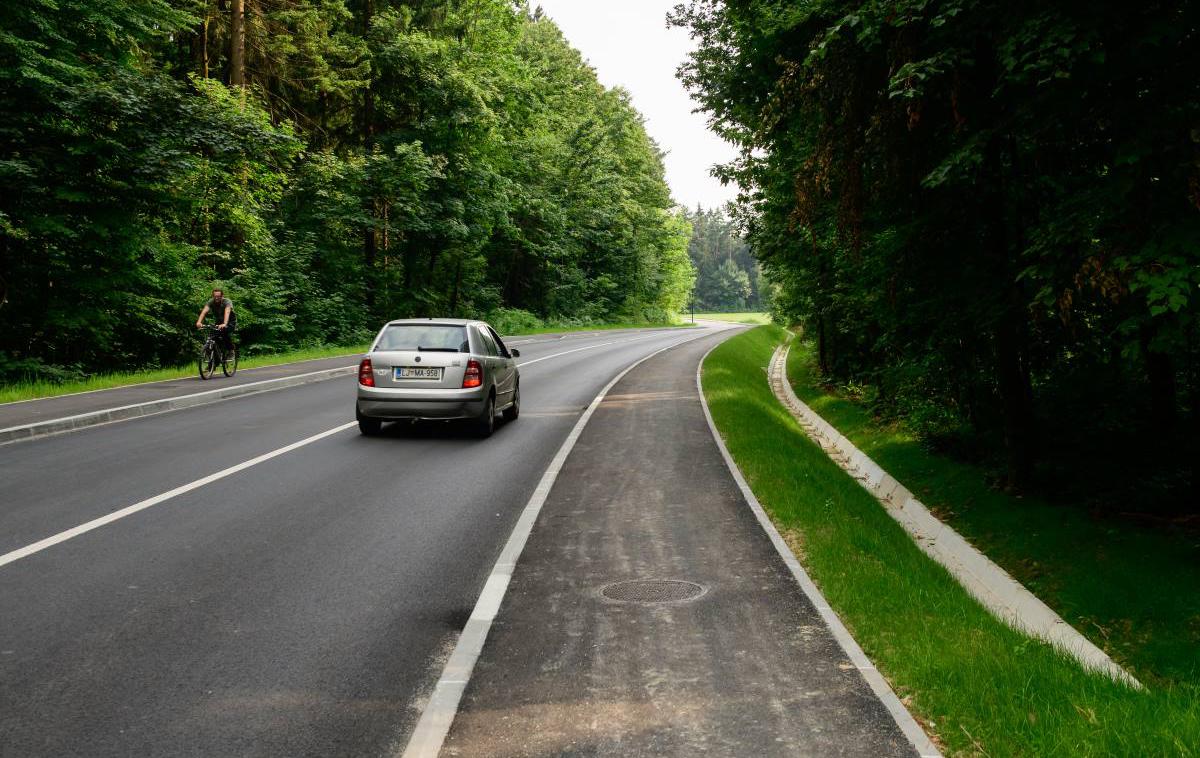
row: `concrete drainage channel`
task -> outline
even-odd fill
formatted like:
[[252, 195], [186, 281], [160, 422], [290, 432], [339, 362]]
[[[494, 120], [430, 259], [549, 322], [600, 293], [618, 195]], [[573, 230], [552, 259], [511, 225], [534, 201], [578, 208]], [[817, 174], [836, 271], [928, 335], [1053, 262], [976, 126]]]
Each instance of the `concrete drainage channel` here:
[[788, 345], [782, 345], [773, 354], [768, 371], [768, 379], [776, 397], [801, 425], [807, 435], [823, 449], [837, 465], [852, 476], [875, 497], [893, 518], [900, 523], [920, 549], [948, 570], [963, 587], [997, 617], [1014, 628], [1043, 640], [1078, 660], [1083, 666], [1139, 689], [1140, 683], [1099, 648], [1067, 623], [1056, 613], [950, 527], [938, 519], [907, 489], [855, 446], [842, 434], [797, 397], [786, 377]]

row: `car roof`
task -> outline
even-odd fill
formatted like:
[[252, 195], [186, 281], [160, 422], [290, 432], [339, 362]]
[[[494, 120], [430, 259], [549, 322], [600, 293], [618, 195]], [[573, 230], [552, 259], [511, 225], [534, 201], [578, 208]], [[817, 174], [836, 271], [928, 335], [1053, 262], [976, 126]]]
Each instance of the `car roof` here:
[[420, 324], [429, 324], [459, 326], [464, 326], [483, 322], [473, 319], [449, 318], [410, 318], [408, 319], [400, 319], [389, 321], [387, 325]]

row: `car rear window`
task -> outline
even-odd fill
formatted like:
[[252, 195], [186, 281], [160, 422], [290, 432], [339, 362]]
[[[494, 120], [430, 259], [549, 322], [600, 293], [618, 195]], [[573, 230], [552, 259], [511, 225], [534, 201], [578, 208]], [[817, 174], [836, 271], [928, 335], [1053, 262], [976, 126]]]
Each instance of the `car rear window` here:
[[376, 350], [434, 350], [460, 352], [468, 352], [467, 334], [464, 326], [436, 324], [394, 324], [386, 327], [375, 347]]

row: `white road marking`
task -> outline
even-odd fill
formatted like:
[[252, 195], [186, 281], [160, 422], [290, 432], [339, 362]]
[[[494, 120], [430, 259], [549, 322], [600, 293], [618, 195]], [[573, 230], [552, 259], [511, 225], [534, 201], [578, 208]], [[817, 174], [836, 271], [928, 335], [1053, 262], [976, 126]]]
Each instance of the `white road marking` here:
[[121, 509], [0, 556], [0, 567], [9, 564], [76, 537], [214, 482], [355, 426], [358, 422], [349, 422], [261, 455]]
[[[349, 422], [235, 465], [184, 485], [136, 503], [0, 556], [0, 567], [4, 566], [86, 533], [214, 482], [355, 426], [357, 422]], [[631, 339], [610, 341], [545, 356], [518, 365], [523, 366], [581, 351], [622, 342], [631, 342], [659, 335], [648, 335]]]
[[[195, 374], [159, 380], [149, 381], [85, 391], [74, 392], [0, 403], [0, 406], [8, 406], [45, 400], [78, 396], [146, 386], [168, 382], [178, 382], [195, 380]], [[343, 355], [337, 355], [279, 364], [273, 364], [243, 369], [243, 373], [259, 371], [265, 369], [280, 368], [304, 363], [363, 354], [364, 353], [347, 353]]]
[[[245, 397], [256, 393], [255, 388], [269, 389], [275, 385], [315, 377], [319, 375], [354, 371], [358, 366], [351, 365], [246, 383], [231, 385], [189, 394], [163, 398], [159, 400], [101, 409], [66, 417], [37, 421], [30, 425], [21, 425], [0, 429], [0, 434], [32, 426], [68, 424], [96, 416], [108, 414], [119, 414], [124, 411], [155, 405], [171, 403], [185, 403], [180, 409], [206, 404], [198, 400], [207, 397], [216, 397], [219, 401], [221, 393], [237, 392], [236, 397]], [[88, 394], [106, 390], [96, 390], [77, 394]], [[129, 420], [127, 417], [119, 420]]]
[[658, 335], [649, 335], [625, 340], [615, 340], [582, 347], [545, 356], [517, 364], [519, 368], [537, 363], [546, 360], [570, 354], [613, 344], [637, 341], [647, 339]]

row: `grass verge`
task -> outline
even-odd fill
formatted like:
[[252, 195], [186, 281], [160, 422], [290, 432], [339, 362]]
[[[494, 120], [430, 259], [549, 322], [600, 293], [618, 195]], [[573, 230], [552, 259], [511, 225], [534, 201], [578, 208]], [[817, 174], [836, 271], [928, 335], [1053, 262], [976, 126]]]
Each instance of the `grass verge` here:
[[970, 597], [945, 570], [923, 554], [877, 501], [813, 444], [772, 394], [764, 373], [772, 352], [787, 333], [778, 327], [764, 326], [727, 340], [710, 355], [703, 369], [704, 392], [719, 430], [753, 490], [842, 620], [911, 710], [948, 753], [966, 755], [1196, 755], [1200, 741], [1200, 691], [1191, 683], [1153, 682], [1141, 693], [1081, 669], [1073, 660], [999, 622]]
[[[197, 368], [194, 362], [185, 366], [151, 370], [97, 374], [82, 380], [58, 383], [46, 381], [20, 382], [0, 386], [0, 403], [21, 401], [175, 379], [197, 376]], [[239, 364], [240, 370], [354, 354], [365, 351], [367, 344], [350, 346], [332, 346], [294, 350], [285, 352], [244, 358]]]
[[756, 325], [766, 325], [771, 323], [771, 318], [770, 314], [763, 312], [743, 312], [721, 313], [696, 312], [696, 317], [708, 320], [713, 320]]
[[830, 391], [818, 381], [812, 345], [795, 343], [788, 358], [788, 374], [797, 395], [921, 499], [937, 515], [956, 529], [1144, 683], [1192, 685], [1200, 695], [1200, 543], [1200, 534], [1181, 528], [1148, 528], [1095, 517], [1081, 509], [1032, 497], [1017, 497], [991, 488], [982, 469], [932, 453], [899, 424], [879, 424], [865, 408]]
[[561, 333], [587, 331], [603, 331], [625, 329], [658, 328], [678, 328], [691, 327], [692, 324], [679, 321], [671, 322], [649, 322], [645, 323], [627, 322], [617, 322], [597, 325], [557, 324], [553, 322], [534, 328], [525, 328], [509, 336], [514, 337], [552, 333]]

